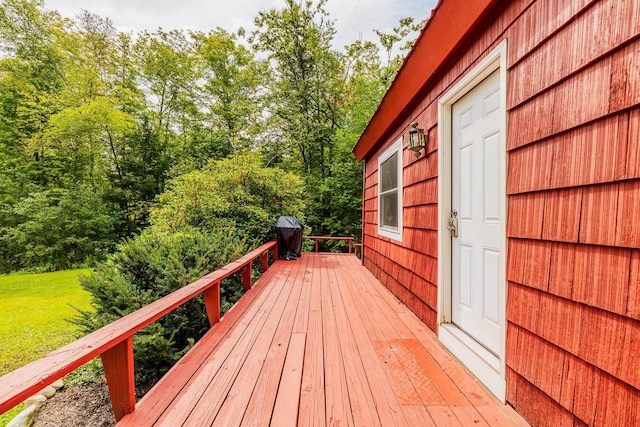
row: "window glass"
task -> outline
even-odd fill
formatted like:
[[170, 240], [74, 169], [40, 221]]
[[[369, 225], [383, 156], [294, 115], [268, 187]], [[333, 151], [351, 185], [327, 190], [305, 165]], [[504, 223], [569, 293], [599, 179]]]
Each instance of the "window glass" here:
[[381, 165], [381, 192], [385, 192], [394, 189], [398, 187], [398, 166], [397, 168], [398, 153], [395, 153], [385, 161]]
[[397, 190], [381, 196], [381, 221], [382, 225], [390, 227], [398, 227], [398, 195]]
[[381, 154], [378, 160], [378, 230], [379, 235], [397, 240], [402, 241], [402, 167], [402, 138], [400, 138]]

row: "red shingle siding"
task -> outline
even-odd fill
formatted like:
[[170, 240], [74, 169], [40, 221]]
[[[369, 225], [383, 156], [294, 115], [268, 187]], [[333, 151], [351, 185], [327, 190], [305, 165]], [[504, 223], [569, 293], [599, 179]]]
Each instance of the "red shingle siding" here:
[[[631, 270], [629, 288], [629, 297], [627, 309], [627, 316], [640, 321], [640, 251], [633, 250], [631, 260]], [[637, 360], [640, 361], [640, 356]], [[639, 368], [637, 372], [640, 372]]]
[[[638, 414], [632, 404], [640, 397], [639, 364], [637, 357], [640, 351], [640, 326], [636, 321], [611, 313], [569, 301], [513, 283], [510, 287], [510, 308], [508, 312], [509, 324], [507, 348], [510, 356], [508, 365], [511, 370], [587, 424], [592, 425], [597, 414], [603, 419], [612, 416], [612, 409], [601, 404], [601, 400], [620, 399], [615, 405], [616, 410], [630, 412], [628, 422], [620, 425], [636, 425]], [[513, 391], [508, 395], [518, 410], [520, 389], [515, 397]], [[529, 304], [528, 313], [518, 311], [517, 305]], [[613, 416], [605, 425], [619, 420]], [[608, 390], [615, 390], [615, 395], [605, 394]], [[604, 346], [608, 351], [601, 351]]]
[[527, 1], [526, 4], [531, 4], [516, 21], [510, 20], [509, 23], [513, 22], [508, 31], [508, 36], [513, 47], [510, 49], [509, 64], [512, 64], [529, 54], [546, 39], [560, 28], [564, 27], [579, 11], [594, 1], [592, 0], [573, 0], [558, 2]]
[[[365, 264], [398, 298], [433, 330], [437, 330], [437, 250], [438, 246], [437, 223], [437, 202], [438, 198], [437, 175], [438, 168], [437, 151], [417, 159], [406, 149], [403, 156], [403, 241], [399, 242], [377, 235], [377, 173], [371, 174], [365, 181], [364, 226]], [[377, 168], [377, 158], [367, 161], [367, 173], [375, 162]]]
[[550, 191], [545, 194], [545, 206], [542, 239], [549, 241], [577, 242], [578, 241], [583, 193], [583, 189], [579, 187], [562, 190]]
[[500, 2], [457, 52], [425, 90], [421, 101], [411, 109], [387, 141], [386, 146], [408, 131], [410, 122], [416, 119], [429, 135], [428, 156], [415, 160], [407, 150], [404, 154], [404, 242], [397, 242], [377, 236], [377, 154], [367, 158], [365, 188], [365, 264], [432, 329], [437, 330], [438, 184], [437, 116], [438, 99], [503, 40], [508, 38], [507, 137], [507, 238], [507, 399], [532, 425], [640, 425], [640, 226], [640, 8], [635, 0], [517, 0]]
[[580, 243], [609, 245], [610, 246], [615, 244], [615, 233], [617, 217], [617, 207], [619, 183], [586, 187], [584, 191], [582, 214], [582, 219], [580, 223], [580, 235], [579, 239]]
[[[597, 2], [581, 15], [544, 42], [540, 44], [520, 62], [522, 66], [516, 68], [511, 76], [509, 89], [511, 102], [511, 106], [517, 105], [550, 87], [565, 77], [574, 73], [600, 57], [607, 55], [618, 46], [636, 36], [640, 30], [639, 20], [631, 23], [631, 17], [638, 14], [631, 1], [609, 0]], [[615, 29], [610, 28], [612, 22], [616, 22]], [[537, 7], [549, 6], [538, 2]], [[521, 74], [529, 70], [533, 72], [525, 75]], [[566, 46], [572, 46], [570, 52]]]
[[509, 197], [509, 202], [507, 220], [507, 236], [512, 237], [537, 239], [541, 238], [542, 232], [544, 213], [545, 193], [539, 192], [537, 193], [529, 193], [516, 195]]
[[624, 177], [627, 178], [640, 178], [640, 144], [636, 143], [640, 140], [640, 108], [633, 109], [629, 115], [628, 146], [626, 161], [626, 167]]
[[550, 272], [549, 289], [550, 293], [567, 299], [571, 299], [573, 292], [573, 284], [575, 267], [576, 253], [576, 245], [570, 244], [554, 243], [552, 247], [552, 251]]
[[629, 284], [630, 260], [631, 252], [627, 249], [578, 245], [576, 249], [575, 266], [573, 284], [572, 300], [615, 313], [626, 315], [626, 310], [628, 298]]
[[514, 397], [512, 402], [520, 414], [533, 425], [573, 426], [575, 417], [572, 413], [568, 411], [539, 389], [534, 386], [527, 380], [511, 369], [510, 372], [509, 381], [516, 383], [509, 390]]
[[631, 168], [627, 167], [627, 150], [629, 138], [629, 112], [624, 112], [592, 123], [572, 131], [555, 136], [533, 145], [528, 145], [519, 149], [510, 151], [507, 194], [512, 194], [550, 189], [580, 186], [608, 182], [627, 177], [638, 177], [635, 167]]
[[[637, 248], [640, 247], [640, 180], [622, 182], [619, 189], [618, 198], [616, 230], [616, 246]], [[635, 141], [640, 143], [640, 140]]]

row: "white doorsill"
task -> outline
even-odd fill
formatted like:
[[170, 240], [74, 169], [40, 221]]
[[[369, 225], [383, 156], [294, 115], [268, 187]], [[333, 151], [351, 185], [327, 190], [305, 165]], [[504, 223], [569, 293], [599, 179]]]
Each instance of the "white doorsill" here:
[[500, 358], [490, 352], [460, 329], [452, 324], [443, 324], [439, 324], [439, 341], [466, 367], [501, 402], [505, 403], [506, 385], [505, 379], [501, 374], [501, 362]]

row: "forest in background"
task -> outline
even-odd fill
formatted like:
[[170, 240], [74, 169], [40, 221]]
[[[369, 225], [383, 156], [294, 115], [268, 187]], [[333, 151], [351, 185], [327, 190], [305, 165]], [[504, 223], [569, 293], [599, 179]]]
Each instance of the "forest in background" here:
[[[402, 18], [390, 34], [375, 30], [377, 42], [357, 40], [340, 50], [333, 49], [334, 25], [324, 8], [326, 0], [284, 0], [284, 7], [256, 13], [254, 31], [214, 29], [206, 33], [163, 29], [135, 33], [118, 31], [110, 20], [85, 11], [71, 19], [47, 9], [43, 0], [3, 0], [0, 4], [0, 274], [21, 271], [51, 271], [83, 266], [92, 267], [90, 274], [79, 277], [81, 287], [91, 295], [91, 309], [78, 311], [72, 320], [82, 334], [91, 332], [180, 288], [274, 238], [273, 227], [279, 215], [296, 215], [314, 235], [361, 236], [362, 167], [350, 152], [388, 88], [422, 22]], [[136, 384], [150, 385], [159, 379], [209, 328], [203, 298], [195, 298], [134, 335]], [[221, 282], [221, 310], [226, 312], [245, 290], [238, 276]], [[89, 366], [79, 379], [91, 381], [100, 371]]]
[[295, 214], [317, 235], [361, 236], [362, 167], [350, 152], [390, 84], [422, 22], [406, 18], [390, 33], [375, 31], [378, 42], [357, 40], [340, 50], [333, 49], [334, 25], [324, 8], [326, 1], [285, 1], [284, 7], [256, 13], [255, 31], [212, 29], [209, 33], [163, 29], [135, 33], [118, 31], [109, 19], [86, 12], [70, 19], [46, 8], [43, 0], [2, 0], [0, 14], [0, 274], [19, 270], [46, 271], [96, 264], [137, 236], [150, 240], [174, 239], [178, 229], [184, 245], [198, 243], [202, 233], [218, 236], [221, 230], [233, 230], [231, 239], [244, 249], [270, 238], [270, 226], [280, 214]]

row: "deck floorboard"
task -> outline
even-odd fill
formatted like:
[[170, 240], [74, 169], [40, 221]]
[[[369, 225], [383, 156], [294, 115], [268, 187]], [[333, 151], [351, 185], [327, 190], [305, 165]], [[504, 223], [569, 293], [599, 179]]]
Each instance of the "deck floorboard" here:
[[135, 411], [124, 418], [118, 426], [345, 426], [441, 426], [478, 425], [505, 426], [526, 424], [511, 408], [498, 402], [453, 358], [438, 343], [434, 334], [384, 287], [353, 255], [331, 254], [304, 254], [299, 261], [277, 261], [249, 293], [250, 300], [238, 305], [199, 342], [138, 404]]

